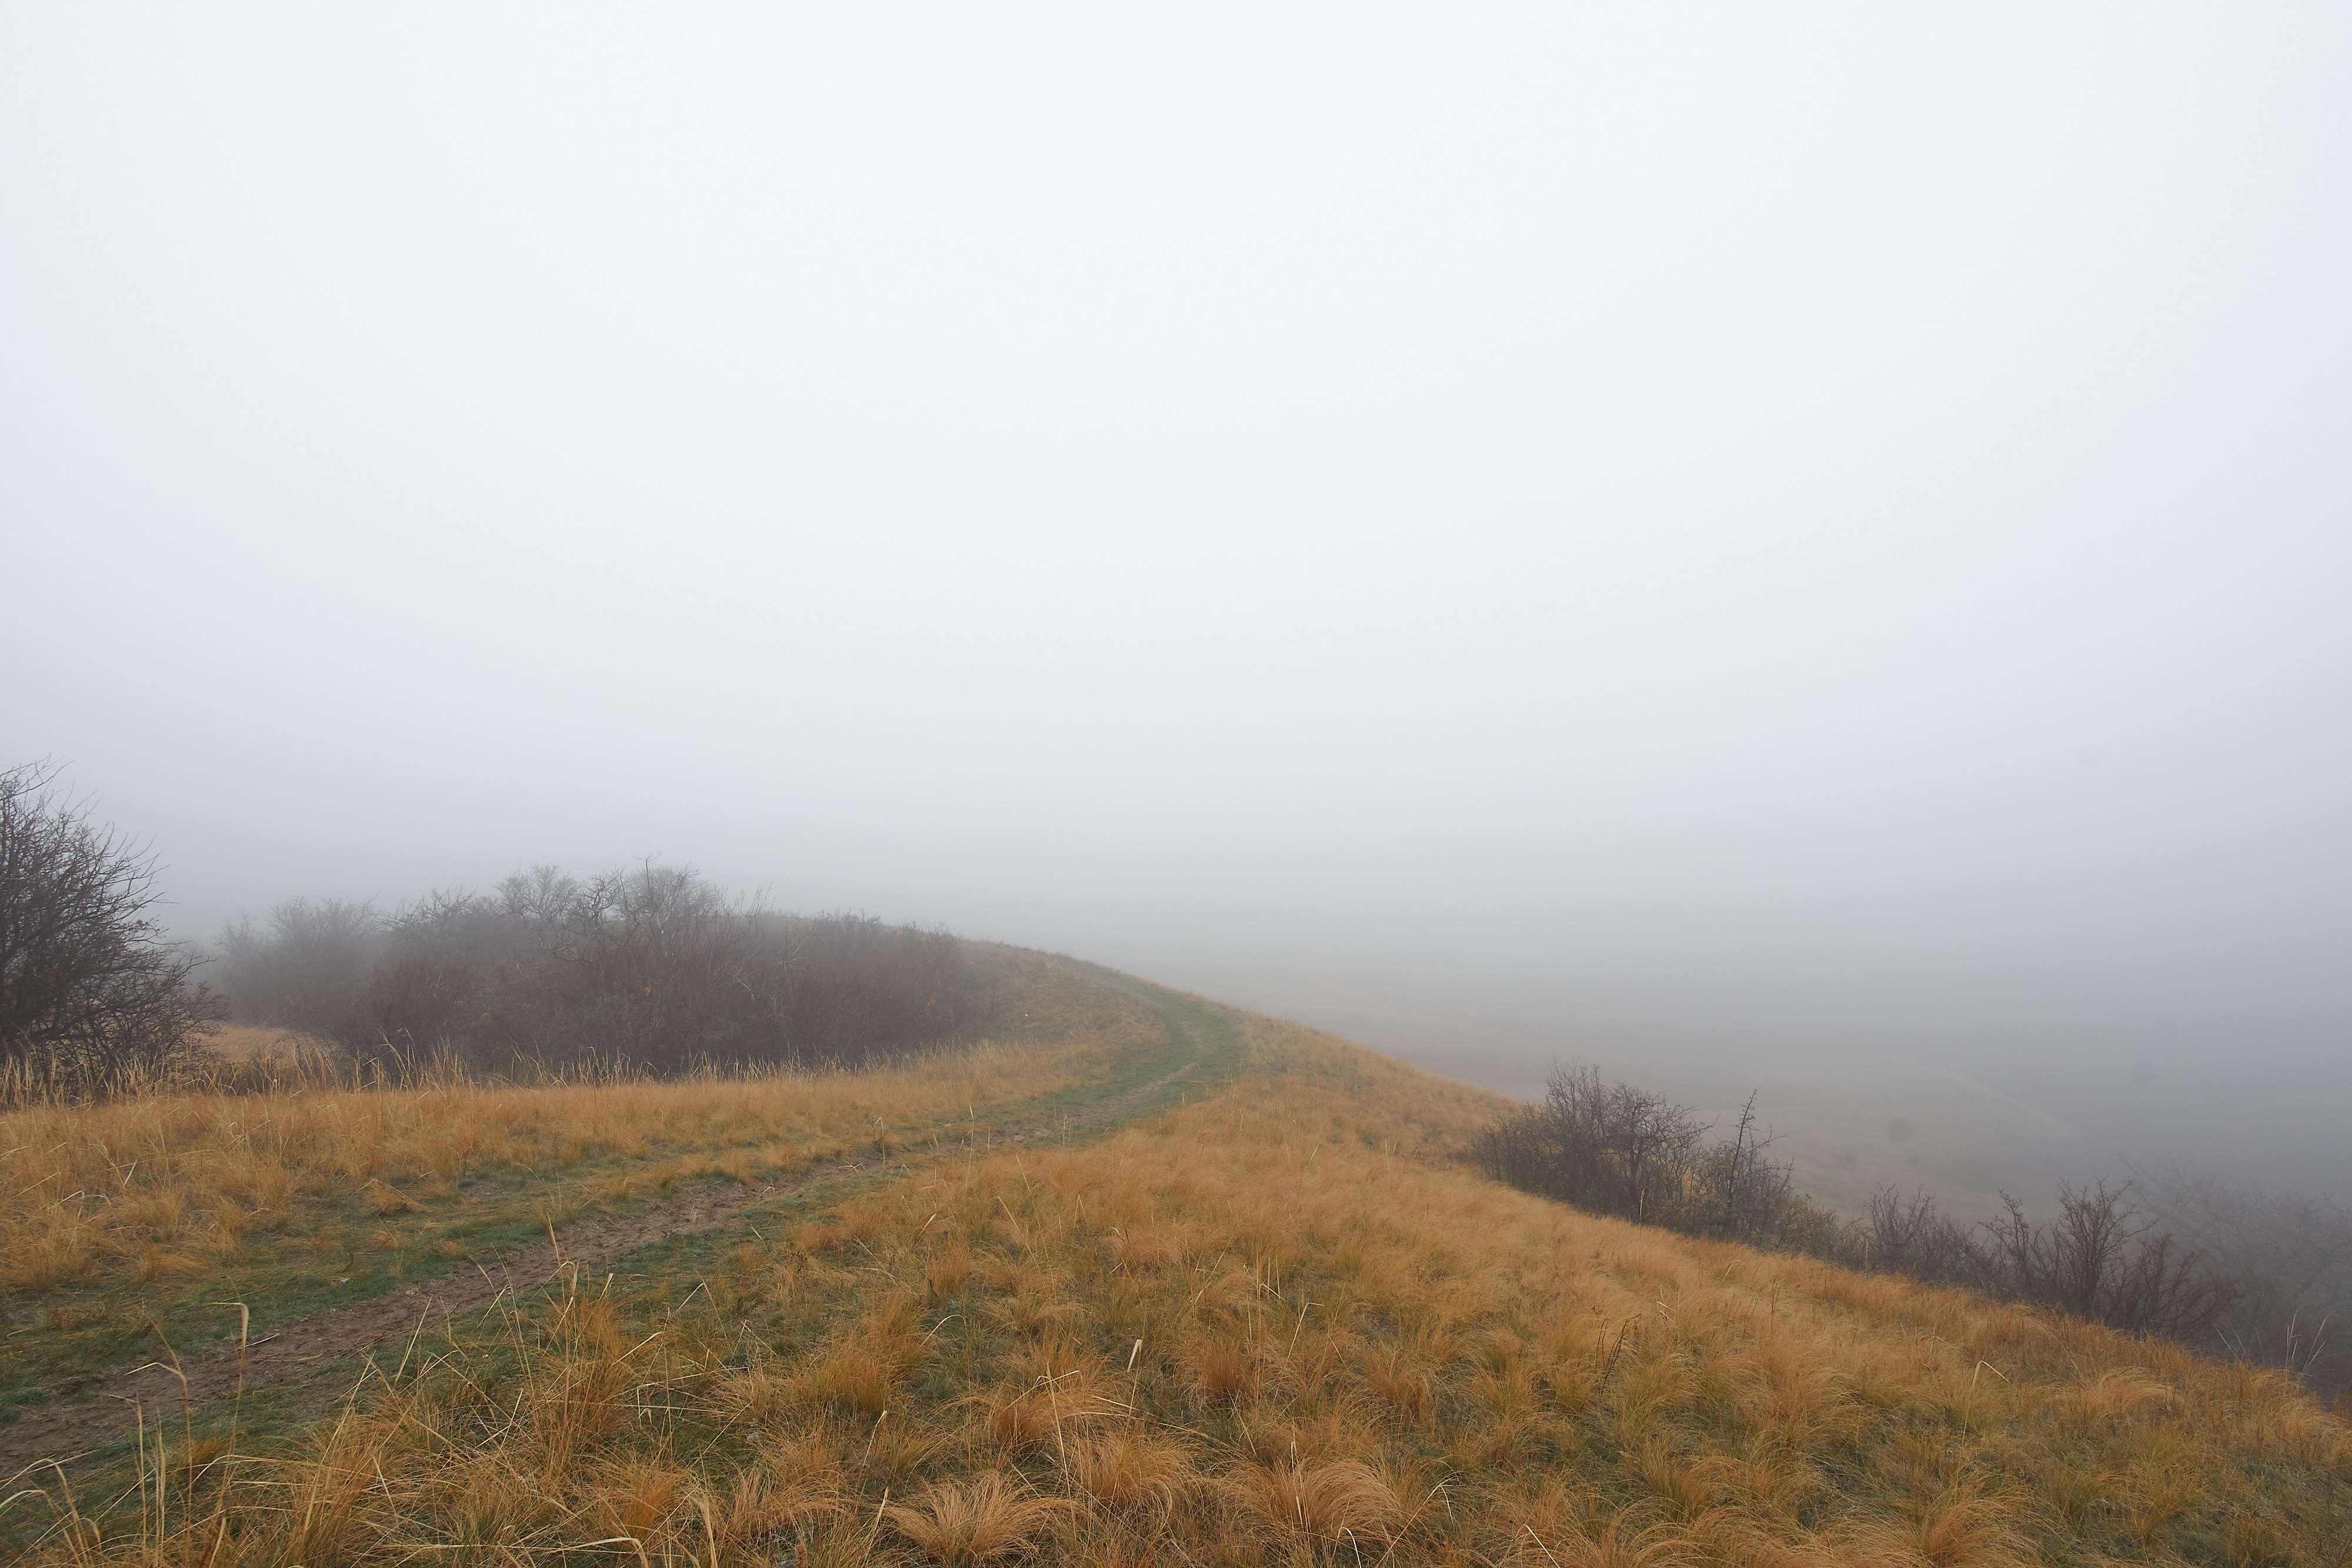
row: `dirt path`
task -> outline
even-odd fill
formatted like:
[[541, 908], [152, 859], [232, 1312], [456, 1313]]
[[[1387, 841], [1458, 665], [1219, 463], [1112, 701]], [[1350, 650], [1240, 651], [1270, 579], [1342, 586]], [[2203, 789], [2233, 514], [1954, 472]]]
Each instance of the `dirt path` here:
[[214, 1345], [181, 1360], [177, 1372], [156, 1363], [109, 1376], [95, 1394], [27, 1411], [0, 1426], [0, 1480], [55, 1458], [62, 1460], [124, 1436], [133, 1401], [154, 1412], [177, 1411], [184, 1397], [198, 1410], [247, 1391], [289, 1381], [315, 1380], [321, 1364], [443, 1325], [462, 1313], [487, 1307], [507, 1293], [550, 1282], [566, 1266], [578, 1266], [584, 1277], [645, 1244], [701, 1230], [842, 1176], [880, 1176], [966, 1155], [1053, 1139], [1080, 1118], [1093, 1135], [1124, 1124], [1202, 1068], [1206, 1048], [1195, 1019], [1170, 1017], [1169, 1029], [1188, 1052], [1173, 1070], [1076, 1108], [1018, 1121], [950, 1145], [946, 1141], [887, 1158], [838, 1156], [814, 1162], [785, 1181], [767, 1185], [698, 1188], [632, 1214], [586, 1219], [561, 1229], [551, 1240], [340, 1308], [277, 1324], [257, 1323], [258, 1335], [247, 1345]]

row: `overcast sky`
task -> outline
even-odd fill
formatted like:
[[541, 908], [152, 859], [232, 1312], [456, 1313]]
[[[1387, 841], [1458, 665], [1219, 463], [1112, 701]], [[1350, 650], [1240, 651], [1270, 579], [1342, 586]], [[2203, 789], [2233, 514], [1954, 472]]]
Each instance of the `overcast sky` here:
[[2247, 1118], [2352, 1094], [2352, 11], [2336, 5], [1017, 8], [32, 5], [0, 4], [0, 762], [49, 754], [116, 819], [156, 836], [188, 931], [300, 892], [400, 899], [536, 861], [683, 860], [794, 907], [850, 906], [1063, 949], [1368, 1030], [1441, 1057], [1449, 1031], [1605, 1053], [1856, 1049], [2078, 1081], [2119, 1061]]

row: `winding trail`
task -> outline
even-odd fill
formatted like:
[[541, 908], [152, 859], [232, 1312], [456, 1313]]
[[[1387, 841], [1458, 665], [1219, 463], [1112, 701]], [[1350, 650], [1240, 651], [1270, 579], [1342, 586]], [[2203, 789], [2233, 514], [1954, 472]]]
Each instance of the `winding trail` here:
[[170, 1364], [152, 1363], [109, 1376], [94, 1393], [23, 1412], [0, 1426], [0, 1481], [123, 1437], [131, 1406], [204, 1408], [247, 1392], [289, 1382], [323, 1385], [322, 1369], [338, 1359], [411, 1336], [556, 1279], [564, 1269], [604, 1272], [639, 1247], [715, 1228], [815, 1193], [835, 1201], [890, 1177], [956, 1158], [1018, 1147], [1089, 1142], [1182, 1098], [1188, 1081], [1211, 1076], [1223, 1022], [1194, 998], [1119, 978], [1115, 983], [1159, 1013], [1167, 1030], [1167, 1044], [1181, 1060], [1142, 1082], [1125, 1082], [1116, 1071], [1091, 1099], [1051, 1094], [1052, 1110], [1013, 1108], [1010, 1120], [983, 1130], [971, 1124], [944, 1127], [932, 1144], [885, 1158], [835, 1155], [814, 1162], [786, 1180], [762, 1185], [702, 1186], [627, 1214], [583, 1218], [554, 1232], [548, 1241], [341, 1307], [275, 1324], [255, 1323], [260, 1333], [247, 1343], [217, 1343]]

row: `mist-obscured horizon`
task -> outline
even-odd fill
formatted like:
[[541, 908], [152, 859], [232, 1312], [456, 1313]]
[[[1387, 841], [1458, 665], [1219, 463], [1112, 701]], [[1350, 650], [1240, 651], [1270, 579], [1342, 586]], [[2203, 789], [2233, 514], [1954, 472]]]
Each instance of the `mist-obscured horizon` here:
[[1317, 1023], [1500, 1087], [1531, 1091], [1554, 1058], [1598, 1061], [1708, 1103], [1754, 1084], [1834, 1170], [1841, 1141], [1960, 1191], [2031, 1160], [2102, 1167], [2143, 1150], [2319, 1187], [2352, 1184], [2337, 1126], [2352, 1093], [2352, 447], [2349, 21], [2327, 5], [1717, 14], [1502, 7], [1417, 19], [1347, 10], [781, 16], [745, 6], [626, 18], [520, 5], [364, 15], [223, 7], [125, 26], [97, 7], [0, 13], [1, 766], [46, 755], [163, 853], [173, 921], [194, 937], [297, 894], [399, 901], [548, 861], [590, 870], [652, 855], [802, 910], [848, 908], [1075, 953]]

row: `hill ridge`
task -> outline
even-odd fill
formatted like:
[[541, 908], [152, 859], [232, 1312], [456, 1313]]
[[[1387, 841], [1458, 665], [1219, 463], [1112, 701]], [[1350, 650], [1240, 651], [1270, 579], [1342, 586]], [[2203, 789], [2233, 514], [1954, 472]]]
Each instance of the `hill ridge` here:
[[[716, 1223], [649, 1239], [604, 1281], [573, 1270], [427, 1335], [320, 1425], [247, 1402], [251, 1430], [191, 1421], [195, 1465], [153, 1467], [112, 1541], [212, 1528], [251, 1561], [395, 1561], [428, 1543], [488, 1556], [550, 1552], [698, 1562], [940, 1562], [1545, 1563], [1701, 1563], [2336, 1562], [2352, 1531], [2352, 1435], [2279, 1375], [1958, 1292], [1594, 1218], [1485, 1181], [1463, 1156], [1502, 1100], [1296, 1025], [1233, 1011], [1073, 963], [1031, 958], [1038, 1016], [1084, 1017], [1083, 1070], [1026, 1094], [996, 1094], [998, 1112], [1123, 1072], [1125, 1103], [1061, 1139], [942, 1150], [867, 1183], [775, 1206], [772, 1224]], [[25, 1541], [30, 1557], [67, 1559], [93, 1540], [68, 1519]], [[972, 1062], [982, 1078], [1046, 1071], [1042, 1056]]]

